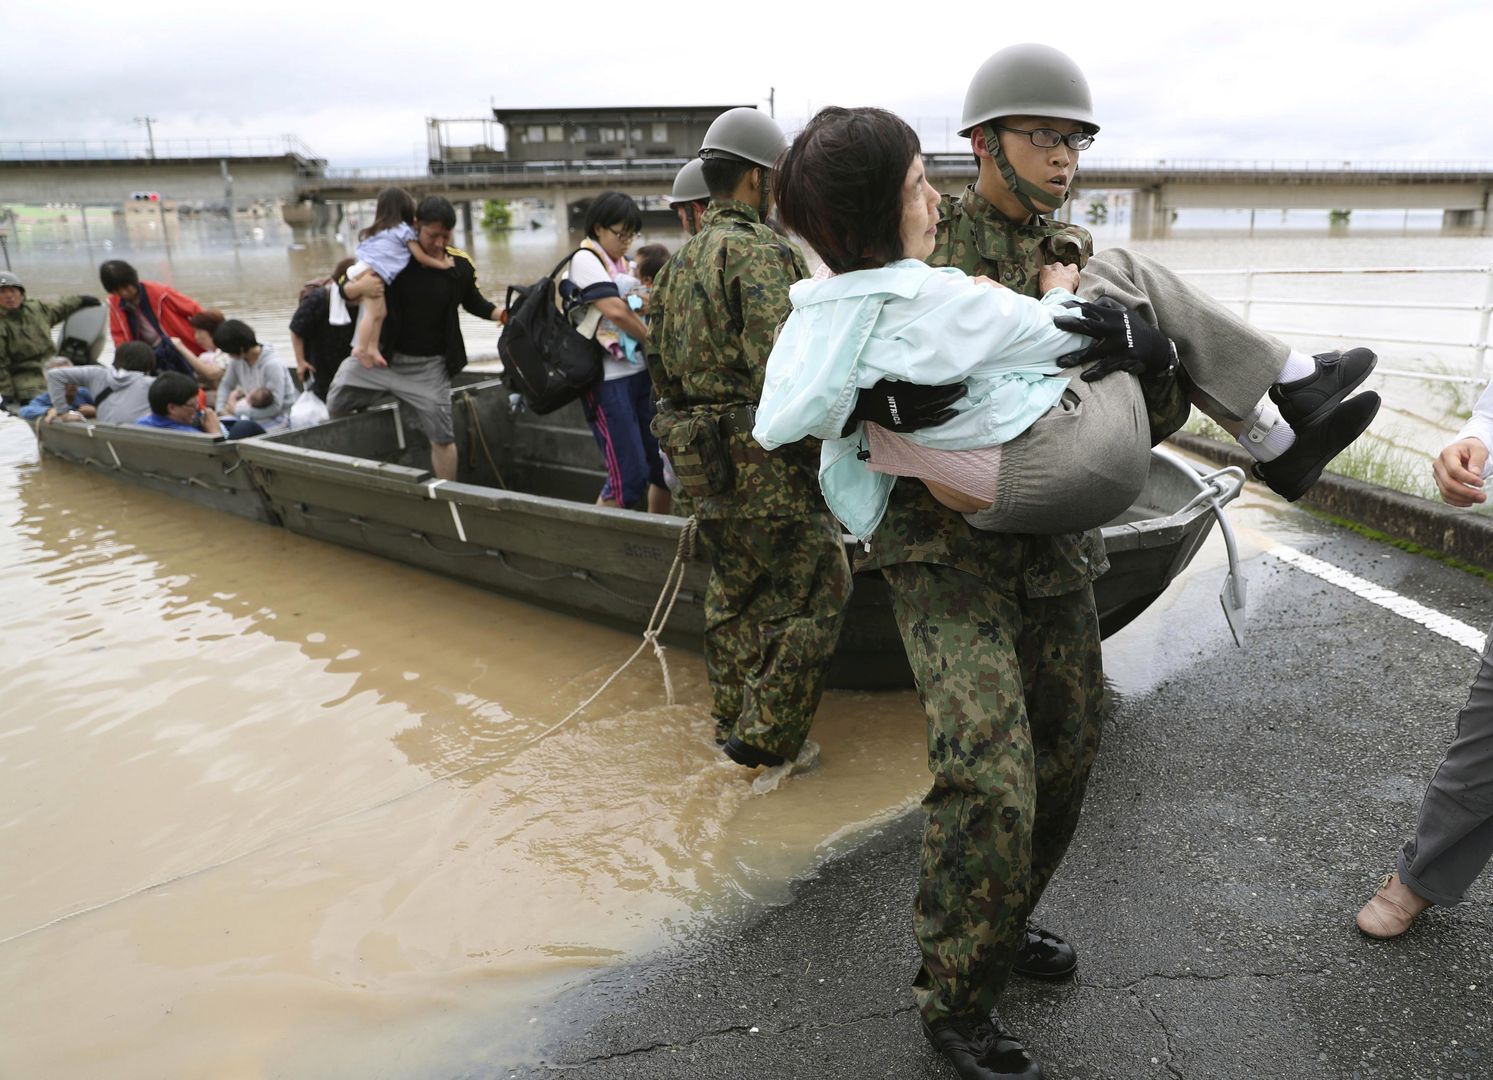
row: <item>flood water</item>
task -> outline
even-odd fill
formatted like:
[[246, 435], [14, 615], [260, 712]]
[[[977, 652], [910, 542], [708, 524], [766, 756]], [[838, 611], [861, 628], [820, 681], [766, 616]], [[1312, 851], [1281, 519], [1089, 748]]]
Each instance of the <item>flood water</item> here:
[[[0, 628], [0, 996], [0, 1077], [417, 1077], [454, 1075], [518, 1059], [544, 1031], [548, 997], [600, 968], [706, 931], [709, 921], [785, 896], [786, 884], [869, 824], [916, 804], [926, 786], [920, 710], [912, 693], [828, 694], [813, 734], [824, 750], [821, 767], [764, 796], [715, 750], [702, 660], [678, 649], [667, 654], [678, 702], [667, 706], [656, 662], [640, 658], [589, 710], [545, 736], [632, 653], [636, 639], [349, 551], [196, 508], [53, 460], [37, 465], [0, 464], [0, 563], [6, 585]], [[291, 233], [272, 225], [238, 249], [182, 235], [172, 250], [38, 245], [10, 253], [35, 297], [96, 289], [95, 264], [113, 256], [249, 323], [289, 354], [286, 326], [299, 282], [328, 270], [343, 248], [327, 238], [290, 251]], [[1234, 237], [1135, 244], [1177, 267], [1488, 264], [1493, 258], [1487, 237]], [[471, 246], [488, 296], [545, 272], [568, 247], [551, 228], [475, 237]], [[1451, 423], [1426, 395], [1405, 394], [1395, 408], [1437, 433]], [[491, 325], [463, 322], [472, 353], [491, 352]]]

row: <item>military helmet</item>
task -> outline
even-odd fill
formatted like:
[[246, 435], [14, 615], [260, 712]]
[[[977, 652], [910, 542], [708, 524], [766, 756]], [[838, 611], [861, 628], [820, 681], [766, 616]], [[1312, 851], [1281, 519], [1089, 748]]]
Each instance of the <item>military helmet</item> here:
[[722, 157], [733, 158], [772, 168], [788, 144], [782, 129], [773, 119], [755, 108], [737, 107], [724, 112], [712, 122], [702, 142], [699, 156], [703, 158]]
[[667, 198], [670, 205], [710, 200], [710, 194], [703, 177], [703, 161], [697, 158], [689, 161], [677, 172], [672, 189]]
[[1059, 50], [1042, 44], [1026, 43], [1010, 46], [995, 53], [984, 62], [973, 77], [967, 91], [959, 135], [966, 136], [983, 123], [1007, 116], [1033, 116], [1072, 120], [1086, 125], [1092, 134], [1098, 130], [1087, 80], [1075, 62]]
[[25, 287], [21, 279], [15, 273], [8, 271], [0, 271], [0, 288], [4, 288], [11, 287], [19, 289], [24, 295]]

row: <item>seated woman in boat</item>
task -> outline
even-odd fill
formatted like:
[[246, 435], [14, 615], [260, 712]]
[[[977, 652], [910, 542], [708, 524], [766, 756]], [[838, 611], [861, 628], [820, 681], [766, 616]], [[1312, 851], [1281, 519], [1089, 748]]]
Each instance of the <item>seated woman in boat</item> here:
[[[816, 250], [833, 276], [794, 285], [791, 312], [770, 357], [753, 437], [768, 449], [812, 435], [823, 439], [820, 476], [827, 502], [848, 530], [867, 537], [879, 522], [897, 474], [922, 478], [945, 504], [967, 513], [972, 525], [1004, 532], [1068, 533], [1099, 526], [1130, 504], [1146, 479], [1150, 433], [1138, 376], [1164, 376], [1177, 365], [1177, 352], [1163, 334], [1128, 310], [1079, 301], [1077, 267], [1052, 265], [1043, 273], [1041, 301], [924, 261], [935, 252], [939, 196], [925, 178], [916, 133], [884, 109], [823, 109], [796, 138], [773, 175], [782, 220]], [[1255, 456], [1277, 460], [1263, 478], [1288, 500], [1299, 497], [1332, 459], [1366, 428], [1380, 402], [1372, 392], [1344, 400], [1375, 366], [1373, 352], [1357, 349], [1305, 361], [1306, 380], [1293, 370], [1241, 371], [1234, 358], [1187, 353], [1182, 365], [1206, 412], [1215, 401], [1248, 419], [1238, 438]], [[889, 377], [925, 385], [965, 384], [968, 393], [945, 423], [903, 435], [869, 423], [846, 427], [860, 392]], [[1120, 354], [1088, 365], [1077, 380], [1064, 370], [1086, 361], [1092, 337], [1122, 342]], [[1288, 373], [1294, 379], [1284, 391], [1276, 381]]]
[[250, 326], [238, 320], [227, 320], [214, 331], [214, 342], [229, 358], [229, 364], [217, 390], [216, 409], [220, 417], [235, 417], [251, 393], [260, 388], [267, 388], [276, 407], [270, 412], [254, 419], [265, 430], [275, 430], [288, 425], [290, 409], [295, 398], [289, 367], [281, 363], [272, 346], [261, 344]]

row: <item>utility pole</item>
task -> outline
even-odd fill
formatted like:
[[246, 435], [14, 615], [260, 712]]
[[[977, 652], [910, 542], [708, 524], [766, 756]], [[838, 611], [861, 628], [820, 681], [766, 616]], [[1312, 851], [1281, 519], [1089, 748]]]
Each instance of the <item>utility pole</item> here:
[[769, 112], [771, 118], [775, 119], [775, 87], [770, 87], [769, 100]]
[[153, 138], [153, 123], [157, 122], [158, 118], [148, 116], [134, 117], [134, 122], [145, 125], [147, 132], [149, 147], [149, 156], [153, 161], [156, 157], [156, 153]]

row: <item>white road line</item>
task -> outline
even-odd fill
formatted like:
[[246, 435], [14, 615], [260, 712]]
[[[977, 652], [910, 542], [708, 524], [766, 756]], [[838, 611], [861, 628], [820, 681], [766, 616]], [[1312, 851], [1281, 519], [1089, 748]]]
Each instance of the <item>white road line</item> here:
[[1486, 632], [1359, 577], [1333, 565], [1298, 551], [1288, 545], [1279, 545], [1266, 552], [1282, 561], [1412, 621], [1479, 654], [1484, 650], [1487, 637]]

